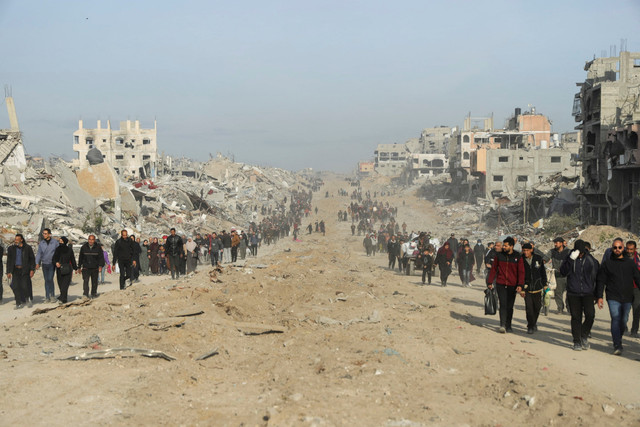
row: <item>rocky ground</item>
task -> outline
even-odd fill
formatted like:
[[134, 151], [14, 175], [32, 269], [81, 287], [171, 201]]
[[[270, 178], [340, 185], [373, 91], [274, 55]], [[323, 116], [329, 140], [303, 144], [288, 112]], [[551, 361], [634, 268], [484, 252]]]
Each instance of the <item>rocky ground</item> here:
[[[568, 316], [554, 313], [541, 318], [538, 333], [527, 336], [522, 299], [517, 302], [513, 334], [497, 334], [498, 316], [483, 316], [483, 281], [477, 280], [471, 288], [462, 288], [454, 275], [448, 287], [420, 286], [420, 276], [405, 276], [387, 269], [386, 254], [366, 258], [360, 237], [351, 235], [348, 223], [335, 221], [337, 211], [346, 207], [350, 199], [337, 196], [337, 188], [347, 188], [345, 181], [331, 180], [314, 197], [319, 210], [318, 218], [327, 221], [327, 234], [302, 235], [300, 243], [286, 240], [262, 249], [259, 257], [237, 267], [224, 267], [219, 283], [210, 282], [207, 268], [202, 268], [195, 276], [175, 281], [165, 278], [148, 278], [122, 292], [106, 287], [99, 298], [80, 305], [80, 301], [36, 315], [33, 310], [55, 306], [37, 303], [32, 309], [14, 310], [10, 302], [1, 306], [0, 388], [4, 391], [0, 406], [0, 418], [5, 425], [248, 425], [368, 426], [475, 425], [639, 425], [640, 341], [626, 338], [623, 357], [612, 356], [607, 310], [597, 312], [591, 351], [572, 351]], [[400, 207], [399, 220], [408, 222], [409, 228], [446, 233], [432, 204], [406, 195], [403, 207], [399, 193], [388, 200]], [[134, 348], [160, 351], [172, 360], [124, 352], [107, 359], [67, 360], [74, 355], [113, 348]], [[81, 293], [78, 284], [71, 288], [74, 295]]]

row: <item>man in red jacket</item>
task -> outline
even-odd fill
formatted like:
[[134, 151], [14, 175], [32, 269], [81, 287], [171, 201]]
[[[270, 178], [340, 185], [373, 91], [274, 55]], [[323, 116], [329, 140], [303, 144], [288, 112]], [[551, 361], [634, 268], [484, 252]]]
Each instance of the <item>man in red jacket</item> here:
[[511, 237], [507, 237], [503, 242], [503, 249], [501, 253], [497, 253], [486, 281], [488, 286], [491, 290], [495, 279], [499, 302], [500, 325], [499, 332], [501, 333], [512, 332], [512, 327], [513, 308], [517, 294], [521, 292], [523, 287], [525, 273], [523, 260], [521, 254], [513, 250], [516, 241]]

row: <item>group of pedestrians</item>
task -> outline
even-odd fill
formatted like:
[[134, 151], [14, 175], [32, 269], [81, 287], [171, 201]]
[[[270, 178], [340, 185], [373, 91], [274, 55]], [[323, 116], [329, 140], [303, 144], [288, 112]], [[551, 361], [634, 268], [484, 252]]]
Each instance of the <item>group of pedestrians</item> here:
[[[562, 237], [554, 240], [555, 248], [547, 255], [547, 262], [551, 262], [556, 283], [555, 295], [559, 313], [563, 313], [566, 306], [571, 317], [571, 328], [574, 350], [578, 351], [590, 349], [589, 339], [595, 318], [595, 306], [602, 310], [606, 298], [611, 321], [610, 328], [615, 356], [623, 353], [622, 336], [627, 330], [627, 324], [630, 311], [634, 308], [634, 319], [640, 305], [638, 299], [640, 279], [640, 258], [636, 250], [636, 242], [630, 241], [625, 244], [622, 238], [615, 238], [600, 263], [592, 256], [590, 243], [579, 239], [575, 241], [573, 249], [568, 250]], [[537, 320], [542, 308], [543, 293], [549, 289], [546, 273], [545, 260], [541, 255], [534, 253], [534, 245], [528, 241], [521, 245], [522, 253], [515, 251], [515, 241], [511, 236], [503, 240], [501, 250], [489, 261], [490, 269], [487, 278], [487, 287], [496, 289], [498, 294], [500, 322], [499, 333], [512, 332], [513, 307], [518, 294], [524, 298], [527, 323], [527, 333], [532, 334], [537, 330]], [[631, 336], [638, 338], [638, 325], [632, 321]], [[562, 297], [566, 289], [566, 299]]]

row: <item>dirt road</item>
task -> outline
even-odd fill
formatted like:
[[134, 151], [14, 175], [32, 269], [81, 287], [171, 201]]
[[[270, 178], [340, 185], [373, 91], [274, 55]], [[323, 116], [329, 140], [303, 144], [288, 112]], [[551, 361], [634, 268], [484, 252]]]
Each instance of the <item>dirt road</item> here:
[[[282, 239], [242, 267], [226, 267], [218, 283], [210, 283], [206, 268], [191, 278], [176, 282], [166, 279], [137, 284], [127, 290], [107, 292], [89, 304], [57, 309], [38, 315], [13, 310], [10, 303], [0, 307], [3, 325], [0, 354], [2, 364], [0, 417], [5, 425], [239, 425], [380, 426], [463, 425], [638, 425], [640, 421], [640, 343], [625, 338], [625, 355], [612, 357], [607, 312], [598, 310], [591, 351], [574, 352], [570, 347], [569, 317], [555, 314], [542, 318], [538, 333], [526, 336], [523, 303], [518, 299], [513, 334], [496, 334], [497, 316], [483, 316], [483, 284], [476, 281], [472, 288], [462, 288], [455, 275], [447, 288], [420, 286], [419, 275], [409, 277], [387, 269], [386, 254], [366, 258], [360, 237], [351, 235], [348, 223], [338, 223], [336, 213], [350, 202], [347, 197], [337, 197], [337, 189], [346, 185], [343, 181], [331, 181], [315, 195], [319, 218], [327, 221], [327, 234], [302, 234], [300, 243]], [[410, 228], [443, 232], [431, 204], [406, 196], [404, 208], [399, 195], [388, 199], [400, 207], [399, 222], [406, 221]], [[116, 347], [151, 349], [164, 352], [175, 360], [139, 356], [80, 361], [62, 359], [85, 352]], [[208, 358], [195, 360], [215, 349], [218, 353]]]

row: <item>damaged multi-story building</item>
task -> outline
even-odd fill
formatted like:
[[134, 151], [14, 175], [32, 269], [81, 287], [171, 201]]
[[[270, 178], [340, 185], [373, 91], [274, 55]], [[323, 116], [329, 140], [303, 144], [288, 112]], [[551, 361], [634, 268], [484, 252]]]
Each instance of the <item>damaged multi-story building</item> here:
[[557, 134], [551, 133], [551, 123], [547, 117], [536, 112], [535, 107], [531, 107], [530, 111], [522, 112], [521, 108], [516, 108], [513, 116], [507, 118], [504, 129], [493, 129], [493, 117], [485, 117], [475, 120], [482, 122], [482, 127], [472, 126], [473, 120], [470, 115], [465, 120], [465, 124], [458, 137], [459, 147], [456, 162], [457, 170], [452, 171], [458, 176], [473, 176], [467, 178], [466, 186], [478, 195], [490, 199], [502, 196], [507, 196], [512, 199], [521, 197], [535, 185], [556, 174], [575, 175], [576, 171], [572, 169], [575, 151], [571, 152], [570, 143], [565, 146], [560, 142]]
[[638, 144], [638, 133], [640, 129], [640, 52], [630, 52], [622, 50], [618, 56], [596, 58], [586, 63], [584, 69], [587, 73], [585, 81], [577, 84], [580, 90], [574, 97], [573, 117], [580, 124], [576, 127], [581, 133], [582, 145], [579, 158], [582, 162], [583, 182], [579, 191], [583, 197], [582, 210], [585, 219], [589, 222], [624, 227], [636, 232], [640, 229], [638, 222], [640, 215], [640, 148]]
[[9, 168], [10, 170], [21, 171], [26, 167], [26, 160], [24, 148], [22, 141], [22, 137], [18, 122], [14, 101], [11, 95], [11, 89], [7, 86], [5, 89], [5, 102], [8, 112], [10, 127], [9, 129], [0, 129], [0, 163], [3, 167], [2, 172], [7, 173], [11, 171], [5, 169]]
[[74, 141], [73, 149], [77, 154], [77, 158], [73, 162], [74, 167], [81, 168], [87, 167], [90, 163], [87, 157], [88, 152], [95, 148], [101, 152], [103, 159], [113, 167], [118, 174], [125, 176], [131, 176], [139, 178], [155, 177], [158, 169], [157, 140], [157, 124], [154, 120], [154, 127], [149, 129], [141, 128], [138, 120], [133, 121], [129, 120], [120, 122], [120, 129], [112, 129], [110, 120], [108, 120], [106, 128], [102, 127], [101, 120], [97, 120], [97, 126], [94, 130], [83, 127], [83, 120], [79, 120], [78, 128], [73, 134]]

